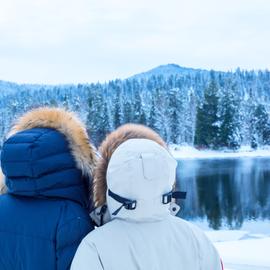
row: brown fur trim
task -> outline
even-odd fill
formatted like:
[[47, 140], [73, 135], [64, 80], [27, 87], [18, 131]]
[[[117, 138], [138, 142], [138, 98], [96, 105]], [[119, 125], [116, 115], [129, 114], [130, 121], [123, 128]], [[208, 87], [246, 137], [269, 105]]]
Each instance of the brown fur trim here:
[[94, 147], [90, 143], [88, 135], [86, 129], [84, 125], [74, 114], [63, 109], [57, 108], [42, 107], [28, 112], [20, 118], [18, 120], [11, 130], [8, 136], [9, 137], [17, 133], [17, 132], [37, 127], [49, 128], [53, 128], [65, 135], [67, 139], [73, 156], [76, 162], [77, 166], [82, 172], [86, 176], [90, 176], [91, 178], [93, 172], [96, 161], [96, 152]]
[[106, 199], [106, 193], [107, 189], [106, 176], [108, 164], [113, 153], [118, 146], [124, 142], [130, 139], [140, 138], [152, 140], [164, 147], [167, 148], [166, 144], [158, 134], [151, 129], [145, 126], [136, 124], [125, 124], [114, 131], [107, 136], [99, 148], [99, 151], [102, 157], [98, 160], [94, 175], [93, 191], [94, 193], [94, 202], [96, 207], [100, 206], [105, 203]]

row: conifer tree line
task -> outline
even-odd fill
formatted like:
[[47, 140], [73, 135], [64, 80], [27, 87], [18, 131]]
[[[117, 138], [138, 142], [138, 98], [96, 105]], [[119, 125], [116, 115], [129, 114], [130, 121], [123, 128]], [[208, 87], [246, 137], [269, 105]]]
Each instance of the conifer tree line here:
[[254, 148], [261, 146], [270, 144], [270, 122], [269, 115], [266, 108], [268, 107], [256, 101], [254, 96], [250, 93], [243, 101], [237, 90], [237, 84], [229, 78], [223, 85], [217, 83], [213, 73], [211, 73], [209, 85], [205, 88], [203, 101], [197, 104], [196, 123], [194, 143], [196, 147], [217, 149], [221, 148], [238, 149], [244, 142]]
[[28, 110], [40, 106], [59, 106], [76, 112], [86, 123], [91, 138], [97, 146], [108, 133], [124, 123], [138, 123], [146, 125], [154, 129], [169, 143], [194, 145], [199, 148], [211, 148], [215, 149], [224, 148], [236, 149], [243, 145], [250, 145], [254, 148], [270, 144], [270, 121], [269, 116], [270, 102], [270, 71], [250, 71], [222, 72], [193, 70], [188, 73], [171, 75], [166, 74], [162, 75], [145, 77], [136, 77], [124, 80], [116, 80], [105, 83], [49, 86], [45, 85], [15, 85], [0, 81], [0, 138], [2, 142], [5, 135], [16, 117]]

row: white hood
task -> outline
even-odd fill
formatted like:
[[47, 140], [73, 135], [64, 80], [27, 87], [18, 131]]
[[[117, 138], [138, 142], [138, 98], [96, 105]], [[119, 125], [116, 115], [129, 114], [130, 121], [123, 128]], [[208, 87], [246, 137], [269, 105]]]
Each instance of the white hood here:
[[[109, 211], [111, 215], [112, 219], [116, 218], [140, 222], [159, 220], [170, 214], [169, 209], [169, 204], [162, 204], [162, 195], [172, 191], [175, 180], [177, 163], [170, 153], [163, 147], [151, 140], [145, 139], [130, 139], [120, 145], [114, 152], [108, 165], [107, 174], [107, 202]], [[124, 206], [114, 217], [113, 213], [122, 205], [108, 194], [108, 189], [120, 196], [137, 202], [136, 209], [132, 210], [125, 209]]]
[[[212, 244], [199, 229], [177, 217], [171, 215], [168, 209], [170, 204], [162, 204], [162, 196], [172, 190], [175, 180], [176, 162], [165, 148], [148, 139], [129, 139], [116, 148], [112, 155], [108, 165], [107, 174], [107, 189], [124, 198], [137, 201], [137, 207], [133, 210], [122, 208], [116, 215], [112, 215], [112, 220], [94, 230], [83, 240], [78, 249], [71, 267], [72, 270], [117, 270], [121, 269], [136, 270], [148, 270], [152, 269], [159, 270], [173, 270], [177, 269], [192, 270], [222, 270], [219, 256]], [[111, 197], [107, 192], [107, 204], [111, 214], [121, 207], [121, 203]]]

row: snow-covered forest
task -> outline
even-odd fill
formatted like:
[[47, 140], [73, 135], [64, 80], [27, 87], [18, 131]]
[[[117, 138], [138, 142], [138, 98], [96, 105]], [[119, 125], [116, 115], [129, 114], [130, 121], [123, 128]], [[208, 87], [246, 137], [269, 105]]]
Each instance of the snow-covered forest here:
[[98, 83], [71, 85], [36, 85], [18, 84], [0, 81], [0, 140], [2, 140], [17, 116], [30, 109], [40, 106], [58, 106], [70, 109], [78, 113], [86, 123], [92, 140], [97, 144], [103, 139], [106, 134], [120, 125], [129, 122], [146, 124], [159, 132], [168, 143], [194, 145], [200, 148], [213, 148], [217, 149], [223, 147], [236, 149], [242, 145], [250, 145], [254, 148], [270, 143], [270, 122], [269, 118], [270, 106], [270, 71], [243, 71], [239, 69], [234, 72], [222, 72], [185, 68], [171, 64], [156, 68], [148, 72], [139, 74], [124, 80], [117, 79], [103, 84]]

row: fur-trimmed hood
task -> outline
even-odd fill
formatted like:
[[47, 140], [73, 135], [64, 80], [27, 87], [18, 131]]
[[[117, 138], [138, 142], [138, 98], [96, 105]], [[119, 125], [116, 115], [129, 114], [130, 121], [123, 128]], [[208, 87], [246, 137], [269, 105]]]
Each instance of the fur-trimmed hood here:
[[[88, 135], [86, 129], [84, 125], [76, 116], [76, 115], [63, 109], [57, 108], [42, 107], [28, 112], [18, 119], [15, 124], [12, 128], [7, 137], [7, 139], [19, 132], [35, 128], [49, 128], [54, 129], [64, 135], [67, 140], [71, 153], [74, 158], [77, 168], [81, 171], [84, 176], [92, 178], [93, 171], [96, 163], [96, 152], [94, 147], [90, 143]], [[2, 183], [2, 189], [1, 187], [1, 179], [0, 181], [0, 191], [5, 189]]]
[[85, 127], [83, 123], [79, 120], [75, 114], [67, 111], [63, 109], [57, 108], [42, 107], [28, 112], [20, 118], [17, 122], [12, 128], [8, 136], [9, 137], [13, 135], [18, 132], [25, 130], [39, 127], [55, 129], [64, 135], [67, 139], [72, 153], [75, 159], [76, 163], [78, 167], [82, 171], [84, 175], [91, 176], [93, 171], [96, 159], [95, 155], [95, 151], [94, 147], [90, 143], [89, 138]]
[[160, 136], [156, 132], [149, 128], [145, 126], [136, 124], [125, 124], [114, 131], [107, 136], [99, 148], [99, 152], [101, 156], [97, 163], [94, 175], [93, 189], [94, 195], [94, 202], [96, 207], [100, 206], [106, 202], [106, 198], [107, 184], [106, 177], [108, 165], [112, 155], [114, 152], [121, 144], [130, 139], [148, 139], [153, 141], [165, 148], [167, 148], [166, 144]]

